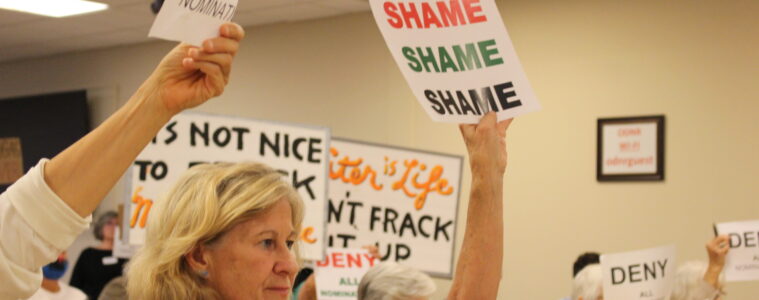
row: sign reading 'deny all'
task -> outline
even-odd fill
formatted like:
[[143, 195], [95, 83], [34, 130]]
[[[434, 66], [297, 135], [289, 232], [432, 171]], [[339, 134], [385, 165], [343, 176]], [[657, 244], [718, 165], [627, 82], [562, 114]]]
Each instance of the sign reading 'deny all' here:
[[368, 245], [376, 245], [383, 260], [395, 261], [429, 273], [436, 276], [450, 278], [452, 274], [457, 211], [460, 188], [462, 157], [333, 139], [331, 143], [329, 170], [329, 194], [327, 224], [328, 246], [339, 248], [357, 248]]
[[601, 263], [603, 282], [603, 293], [605, 299], [626, 300], [666, 300], [670, 298], [675, 278], [675, 246], [670, 246], [616, 254], [601, 255]]
[[729, 244], [730, 248], [726, 258], [725, 275], [727, 281], [746, 281], [759, 280], [759, 219], [754, 221], [734, 222], [717, 224], [716, 226], [719, 234], [724, 234], [729, 236]]
[[196, 46], [200, 46], [205, 39], [213, 38], [219, 36], [219, 29], [222, 24], [230, 22], [237, 9], [238, 0], [166, 0], [163, 4], [149, 32], [149, 36], [170, 40], [184, 42]]
[[498, 121], [538, 110], [540, 106], [519, 61], [494, 0], [370, 0], [372, 12], [390, 50], [418, 101], [433, 120], [442, 122], [477, 123], [482, 115], [490, 110], [498, 113]]
[[379, 261], [374, 257], [365, 249], [340, 249], [328, 248], [326, 254], [325, 259], [316, 263], [315, 272], [317, 299], [322, 300], [353, 300], [357, 299], [357, 294], [358, 286], [364, 274]]
[[130, 212], [126, 221], [129, 228], [128, 239], [131, 244], [143, 244], [150, 211], [187, 169], [197, 164], [223, 162], [236, 162], [251, 161], [263, 163], [276, 169], [291, 183], [304, 201], [306, 212], [301, 236], [302, 254], [305, 259], [318, 260], [323, 259], [326, 197], [329, 129], [292, 125], [225, 116], [191, 113], [184, 113], [174, 117], [156, 136], [137, 157], [131, 171], [130, 198], [126, 201]]

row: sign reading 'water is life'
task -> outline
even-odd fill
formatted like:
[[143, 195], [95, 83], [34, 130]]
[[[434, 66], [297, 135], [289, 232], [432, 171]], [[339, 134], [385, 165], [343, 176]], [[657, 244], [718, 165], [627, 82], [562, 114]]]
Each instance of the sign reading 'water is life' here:
[[497, 111], [499, 121], [541, 109], [519, 61], [494, 0], [446, 0], [442, 1], [422, 0], [370, 0], [371, 8], [377, 23], [393, 56], [419, 102], [433, 120], [442, 122], [475, 123], [488, 111]]

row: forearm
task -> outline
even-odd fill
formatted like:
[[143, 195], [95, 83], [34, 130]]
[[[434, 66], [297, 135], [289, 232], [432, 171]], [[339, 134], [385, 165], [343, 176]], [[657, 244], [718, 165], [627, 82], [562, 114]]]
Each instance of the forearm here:
[[722, 271], [722, 268], [718, 266], [709, 265], [704, 275], [704, 280], [713, 287], [717, 289], [719, 288], [719, 278]]
[[46, 182], [57, 195], [82, 217], [91, 214], [137, 156], [169, 119], [173, 116], [150, 97], [156, 96], [156, 89], [144, 85], [135, 93], [125, 105], [94, 130], [53, 158], [46, 166], [44, 176]]
[[473, 168], [472, 182], [467, 217], [467, 221], [462, 250], [460, 254], [449, 299], [496, 299], [501, 276], [503, 256], [503, 175], [498, 172], [479, 170]]

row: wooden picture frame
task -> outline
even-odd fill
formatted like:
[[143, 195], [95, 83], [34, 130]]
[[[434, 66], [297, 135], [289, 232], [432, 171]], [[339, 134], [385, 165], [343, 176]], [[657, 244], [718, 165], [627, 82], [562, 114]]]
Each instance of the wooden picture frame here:
[[664, 148], [665, 118], [662, 114], [653, 116], [647, 116], [612, 118], [599, 118], [597, 125], [597, 180], [602, 182], [607, 181], [664, 181]]

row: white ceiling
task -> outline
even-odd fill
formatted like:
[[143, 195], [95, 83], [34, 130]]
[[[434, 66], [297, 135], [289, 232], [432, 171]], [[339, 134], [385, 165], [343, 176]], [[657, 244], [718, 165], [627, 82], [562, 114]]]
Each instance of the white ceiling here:
[[[149, 6], [152, 0], [93, 0], [109, 4], [109, 10], [89, 14], [64, 18], [52, 18], [0, 9], [0, 63], [10, 61], [56, 54], [144, 42], [153, 40], [147, 37], [154, 16]], [[367, 0], [239, 0], [237, 13], [233, 20], [245, 27], [282, 22], [288, 22], [327, 17], [370, 10]]]

